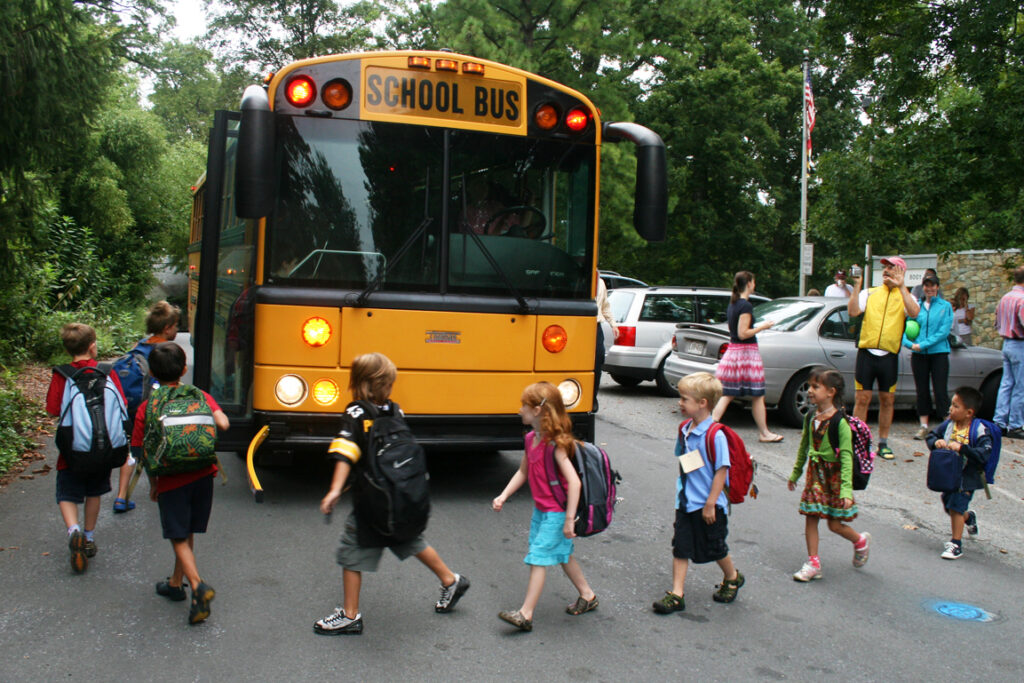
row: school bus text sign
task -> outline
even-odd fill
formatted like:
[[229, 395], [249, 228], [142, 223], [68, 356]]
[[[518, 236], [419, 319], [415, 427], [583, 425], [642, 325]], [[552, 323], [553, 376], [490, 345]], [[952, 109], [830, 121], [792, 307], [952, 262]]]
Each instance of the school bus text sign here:
[[365, 112], [395, 116], [416, 116], [470, 123], [517, 127], [521, 125], [523, 113], [523, 86], [519, 82], [428, 72], [419, 72], [382, 67], [370, 66], [364, 72], [363, 105]]

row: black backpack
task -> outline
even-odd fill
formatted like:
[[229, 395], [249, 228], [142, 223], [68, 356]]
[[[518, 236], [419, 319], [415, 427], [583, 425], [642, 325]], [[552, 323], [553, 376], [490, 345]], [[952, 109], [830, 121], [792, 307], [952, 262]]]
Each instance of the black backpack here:
[[421, 535], [426, 528], [430, 511], [429, 491], [425, 452], [417, 442], [402, 416], [398, 405], [392, 402], [392, 414], [383, 414], [372, 404], [362, 401], [356, 401], [370, 419], [363, 422], [366, 439], [366, 450], [362, 455], [354, 489], [354, 504], [358, 522], [358, 540], [360, 545], [374, 547], [395, 545], [410, 541]]
[[124, 398], [108, 378], [110, 366], [105, 364], [75, 368], [71, 365], [58, 366], [53, 369], [66, 379], [55, 439], [56, 446], [72, 471], [86, 475], [107, 472], [125, 463], [129, 450], [127, 433], [128, 415]]

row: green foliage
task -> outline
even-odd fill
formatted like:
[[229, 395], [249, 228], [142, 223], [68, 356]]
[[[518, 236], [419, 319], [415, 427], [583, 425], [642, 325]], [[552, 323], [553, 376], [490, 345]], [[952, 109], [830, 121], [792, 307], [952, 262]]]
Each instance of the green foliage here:
[[42, 416], [42, 411], [25, 397], [15, 383], [16, 377], [11, 370], [4, 368], [0, 374], [0, 475], [5, 474], [14, 465], [19, 462], [21, 455], [33, 447], [34, 443], [26, 434]]

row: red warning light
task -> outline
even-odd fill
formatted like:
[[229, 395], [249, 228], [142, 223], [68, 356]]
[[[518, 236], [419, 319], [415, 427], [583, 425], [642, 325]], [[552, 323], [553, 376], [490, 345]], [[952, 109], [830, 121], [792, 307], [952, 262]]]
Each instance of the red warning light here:
[[571, 130], [575, 132], [579, 132], [583, 130], [587, 127], [590, 117], [588, 112], [580, 108], [574, 108], [567, 113], [565, 120], [566, 126]]
[[316, 87], [312, 79], [307, 76], [297, 76], [289, 81], [285, 88], [287, 100], [293, 105], [299, 107], [303, 107], [308, 105], [312, 102], [316, 95]]

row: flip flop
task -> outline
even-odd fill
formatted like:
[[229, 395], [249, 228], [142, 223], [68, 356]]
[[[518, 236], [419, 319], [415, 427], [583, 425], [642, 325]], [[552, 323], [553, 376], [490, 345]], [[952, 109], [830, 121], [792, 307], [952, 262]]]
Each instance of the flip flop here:
[[776, 434], [771, 438], [766, 439], [764, 438], [758, 438], [759, 442], [764, 443], [778, 443], [784, 441], [784, 436]]

